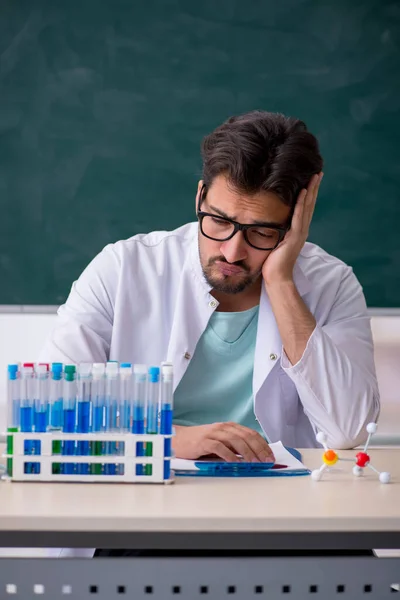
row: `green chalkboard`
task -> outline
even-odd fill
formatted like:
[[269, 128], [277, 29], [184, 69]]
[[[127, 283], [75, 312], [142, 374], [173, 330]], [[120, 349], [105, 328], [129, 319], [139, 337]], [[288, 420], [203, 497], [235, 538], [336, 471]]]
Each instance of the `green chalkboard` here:
[[257, 108], [286, 113], [304, 119], [310, 130], [318, 136], [325, 162], [325, 173], [310, 239], [352, 265], [365, 290], [369, 307], [396, 307], [400, 305], [400, 32], [400, 3], [381, 0], [103, 0], [1, 0], [0, 13], [0, 304], [59, 304], [67, 297], [72, 282], [97, 252], [107, 243], [154, 229], [170, 229], [194, 219], [194, 196], [201, 169], [199, 150], [201, 138], [230, 115]]

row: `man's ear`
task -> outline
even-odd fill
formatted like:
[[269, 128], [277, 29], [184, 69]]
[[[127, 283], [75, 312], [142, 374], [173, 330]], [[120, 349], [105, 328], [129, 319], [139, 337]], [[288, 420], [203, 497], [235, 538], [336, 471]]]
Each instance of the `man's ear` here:
[[203, 180], [199, 180], [198, 185], [196, 197], [195, 202], [195, 210], [197, 214], [197, 210], [199, 199], [199, 198], [204, 182]]

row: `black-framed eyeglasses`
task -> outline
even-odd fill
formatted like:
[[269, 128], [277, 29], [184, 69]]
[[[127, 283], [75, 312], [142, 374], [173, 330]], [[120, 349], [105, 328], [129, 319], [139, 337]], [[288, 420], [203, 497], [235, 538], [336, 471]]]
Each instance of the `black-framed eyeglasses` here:
[[205, 212], [200, 210], [200, 206], [204, 199], [204, 195], [205, 186], [203, 186], [200, 192], [197, 213], [201, 233], [206, 237], [215, 241], [226, 241], [232, 238], [238, 231], [242, 231], [244, 238], [248, 245], [259, 250], [274, 250], [283, 239], [290, 227], [280, 227], [267, 223], [262, 225], [248, 224], [242, 224], [228, 218], [212, 213]]

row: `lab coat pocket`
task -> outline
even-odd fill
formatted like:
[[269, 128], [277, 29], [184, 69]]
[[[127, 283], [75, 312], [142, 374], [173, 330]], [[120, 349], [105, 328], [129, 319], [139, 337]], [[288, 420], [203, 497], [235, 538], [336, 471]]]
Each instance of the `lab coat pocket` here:
[[300, 400], [295, 385], [288, 375], [281, 369], [279, 369], [279, 377], [281, 392], [282, 413], [284, 413], [285, 417], [286, 425], [295, 425], [298, 419], [298, 413]]

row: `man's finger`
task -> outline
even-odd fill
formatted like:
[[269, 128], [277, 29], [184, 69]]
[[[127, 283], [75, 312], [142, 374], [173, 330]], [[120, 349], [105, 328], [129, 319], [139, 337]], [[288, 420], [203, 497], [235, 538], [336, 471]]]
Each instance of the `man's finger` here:
[[232, 448], [234, 452], [242, 457], [244, 461], [249, 462], [257, 461], [258, 457], [256, 453], [252, 450], [244, 436], [239, 433], [236, 429], [232, 427], [227, 426], [223, 429], [218, 431], [214, 434], [217, 438], [217, 439]]
[[307, 194], [307, 190], [303, 189], [300, 193], [297, 201], [295, 207], [291, 223], [291, 230], [296, 233], [300, 232], [302, 230], [302, 226], [304, 213], [305, 199]]
[[205, 439], [203, 446], [203, 454], [205, 455], [212, 454], [218, 456], [224, 460], [228, 462], [237, 462], [238, 460], [236, 454], [227, 447], [223, 442], [216, 439]]
[[274, 461], [274, 456], [272, 451], [268, 444], [260, 434], [254, 430], [248, 428], [239, 424], [233, 423], [229, 425], [231, 425], [232, 429], [236, 431], [239, 436], [244, 440], [250, 449], [257, 459], [261, 462], [269, 462]]

